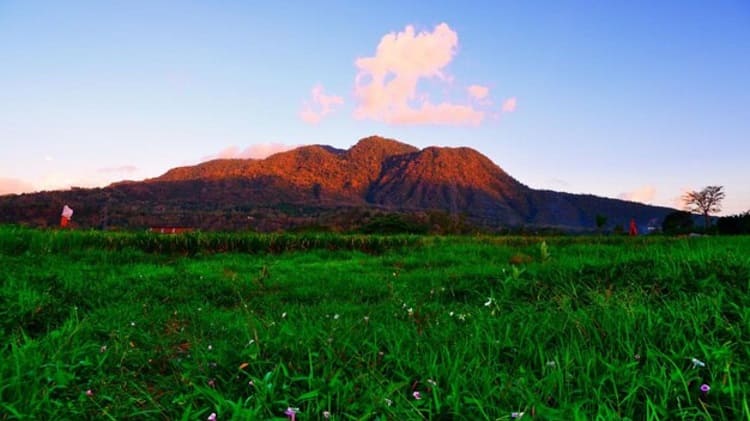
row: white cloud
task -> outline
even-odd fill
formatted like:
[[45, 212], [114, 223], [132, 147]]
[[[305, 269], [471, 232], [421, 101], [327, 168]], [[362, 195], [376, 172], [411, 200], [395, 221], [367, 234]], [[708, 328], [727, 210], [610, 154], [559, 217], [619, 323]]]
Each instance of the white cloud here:
[[502, 107], [502, 112], [506, 112], [508, 113], [513, 112], [516, 110], [517, 104], [517, 98], [515, 97], [510, 97], [503, 102]]
[[302, 120], [311, 124], [316, 124], [320, 122], [322, 118], [331, 113], [336, 105], [342, 105], [344, 101], [343, 97], [334, 95], [325, 95], [323, 86], [319, 84], [312, 88], [311, 93], [311, 101], [305, 102], [303, 109], [300, 113]]
[[488, 96], [489, 92], [489, 88], [484, 86], [478, 85], [470, 85], [467, 89], [470, 96], [475, 99], [480, 100], [484, 99]]
[[0, 178], [0, 195], [11, 194], [16, 194], [32, 192], [36, 190], [32, 184], [20, 179], [12, 178]]
[[[445, 23], [441, 23], [431, 31], [416, 32], [414, 26], [408, 25], [402, 32], [385, 34], [379, 43], [374, 56], [358, 58], [355, 62], [358, 72], [355, 79], [355, 94], [357, 105], [354, 114], [357, 119], [370, 119], [393, 124], [462, 124], [477, 125], [481, 123], [486, 113], [472, 104], [457, 104], [446, 101], [437, 104], [430, 102], [425, 93], [417, 91], [420, 80], [433, 80], [447, 84], [452, 83], [452, 77], [445, 72], [445, 68], [453, 59], [457, 52], [458, 44], [458, 34]], [[470, 96], [477, 94], [485, 98], [488, 93], [483, 86], [473, 85], [469, 89]]]
[[643, 203], [648, 204], [652, 203], [656, 194], [656, 189], [652, 186], [643, 186], [635, 190], [628, 192], [621, 193], [618, 198], [625, 200]]
[[278, 143], [261, 143], [251, 145], [243, 150], [236, 146], [230, 146], [213, 155], [207, 156], [202, 158], [201, 161], [206, 161], [216, 159], [262, 159], [267, 157], [276, 153], [282, 152], [296, 148], [299, 145], [289, 145]]

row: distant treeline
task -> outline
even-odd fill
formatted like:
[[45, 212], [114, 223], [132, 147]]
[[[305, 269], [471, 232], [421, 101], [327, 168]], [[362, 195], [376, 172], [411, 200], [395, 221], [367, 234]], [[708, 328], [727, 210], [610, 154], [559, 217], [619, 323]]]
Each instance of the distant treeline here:
[[685, 234], [693, 232], [728, 235], [733, 235], [750, 234], [750, 211], [740, 214], [715, 218], [716, 223], [708, 228], [695, 223], [696, 217], [695, 215], [685, 211], [677, 211], [671, 213], [665, 217], [662, 226], [662, 231], [666, 234]]
[[717, 222], [717, 229], [720, 234], [750, 234], [750, 211], [741, 214], [723, 217], [720, 217]]

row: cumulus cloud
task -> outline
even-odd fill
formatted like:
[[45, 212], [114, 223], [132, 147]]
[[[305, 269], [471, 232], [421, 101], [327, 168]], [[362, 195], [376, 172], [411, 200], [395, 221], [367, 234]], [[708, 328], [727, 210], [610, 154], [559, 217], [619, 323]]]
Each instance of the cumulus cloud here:
[[503, 102], [502, 107], [502, 112], [507, 113], [513, 112], [516, 110], [517, 104], [517, 98], [515, 97], [510, 97]]
[[[402, 32], [385, 34], [379, 42], [374, 56], [358, 58], [354, 63], [358, 71], [355, 80], [355, 94], [357, 105], [354, 114], [357, 119], [370, 119], [393, 124], [461, 124], [478, 125], [484, 118], [486, 113], [470, 104], [456, 104], [445, 101], [438, 104], [432, 103], [424, 92], [417, 91], [420, 80], [433, 80], [450, 84], [453, 78], [445, 72], [445, 68], [453, 59], [456, 54], [458, 45], [458, 34], [445, 23], [441, 23], [431, 31], [416, 32], [414, 26], [408, 25]], [[488, 90], [480, 85], [474, 85], [469, 91], [470, 95], [477, 94], [487, 96]]]
[[624, 200], [645, 203], [647, 204], [652, 202], [656, 194], [656, 189], [652, 186], [644, 186], [629, 192], [622, 193], [617, 197]]
[[216, 159], [262, 159], [279, 152], [282, 152], [296, 148], [298, 146], [278, 143], [261, 143], [252, 145], [244, 149], [242, 149], [236, 146], [230, 146], [222, 150], [217, 154], [204, 157], [201, 161], [206, 161]]
[[478, 85], [472, 85], [467, 88], [467, 90], [470, 96], [475, 99], [480, 100], [484, 99], [488, 96], [489, 92], [489, 88], [484, 86]]
[[303, 109], [300, 113], [302, 120], [313, 125], [319, 123], [322, 119], [324, 117], [332, 112], [335, 106], [344, 104], [344, 97], [333, 95], [325, 95], [323, 86], [319, 84], [312, 88], [311, 93], [311, 100], [305, 102]]
[[17, 194], [31, 192], [36, 191], [33, 185], [29, 183], [19, 179], [13, 178], [0, 178], [0, 195], [13, 194]]

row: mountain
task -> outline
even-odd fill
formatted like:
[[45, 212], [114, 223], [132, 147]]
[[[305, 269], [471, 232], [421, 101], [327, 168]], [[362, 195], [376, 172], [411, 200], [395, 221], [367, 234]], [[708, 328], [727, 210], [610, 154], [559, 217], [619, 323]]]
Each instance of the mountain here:
[[171, 169], [161, 176], [139, 182], [128, 181], [116, 183], [104, 188], [0, 196], [0, 222], [48, 226], [56, 224], [60, 207], [66, 203], [75, 209], [74, 221], [82, 227], [98, 227], [190, 226], [206, 229], [239, 229], [276, 230], [308, 225], [327, 225], [347, 229], [360, 225], [377, 214], [397, 212], [425, 220], [426, 214], [443, 213], [453, 218], [460, 217], [472, 225], [491, 229], [513, 227], [550, 227], [568, 230], [594, 229], [597, 214], [606, 216], [610, 226], [625, 225], [633, 217], [642, 225], [661, 221], [673, 209], [608, 198], [532, 189], [516, 180], [485, 156], [471, 148], [431, 147], [420, 149], [395, 140], [372, 136], [362, 139], [346, 151], [323, 145], [306, 146], [272, 155], [264, 159], [218, 159], [196, 165]]

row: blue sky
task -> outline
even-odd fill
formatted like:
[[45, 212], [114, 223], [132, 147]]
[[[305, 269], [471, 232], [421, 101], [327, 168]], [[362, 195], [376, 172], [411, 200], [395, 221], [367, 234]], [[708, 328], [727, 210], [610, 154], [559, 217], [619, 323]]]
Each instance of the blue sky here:
[[117, 180], [151, 178], [173, 168], [220, 156], [257, 156], [297, 145], [323, 143], [346, 149], [365, 135], [378, 134], [418, 146], [468, 146], [479, 150], [520, 181], [532, 187], [631, 199], [675, 207], [683, 191], [716, 184], [726, 186], [725, 215], [750, 210], [750, 186], [747, 165], [750, 147], [750, 3], [746, 1], [580, 2], [367, 2], [166, 2], [154, 1], [104, 2], [0, 1], [0, 193], [101, 185]]

